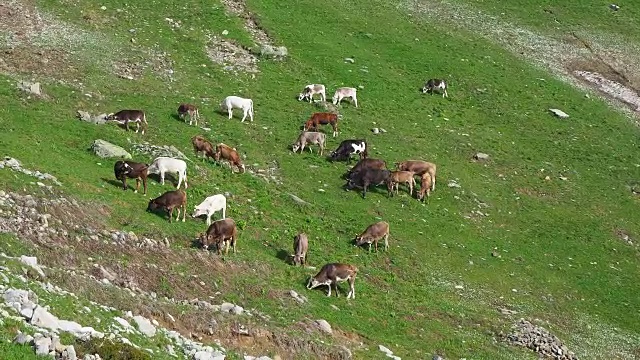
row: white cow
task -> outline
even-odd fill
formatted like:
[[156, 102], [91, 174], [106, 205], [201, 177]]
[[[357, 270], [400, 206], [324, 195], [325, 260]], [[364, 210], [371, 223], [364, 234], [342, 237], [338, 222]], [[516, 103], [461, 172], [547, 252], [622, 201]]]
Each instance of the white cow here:
[[307, 98], [310, 103], [313, 99], [313, 95], [318, 94], [321, 96], [321, 99], [324, 103], [326, 100], [326, 90], [324, 84], [308, 84], [298, 96], [298, 100], [300, 101]]
[[211, 218], [216, 211], [222, 211], [222, 219], [226, 219], [226, 197], [222, 194], [218, 194], [211, 196], [207, 197], [203, 202], [195, 207], [192, 217], [195, 218], [203, 215], [207, 215], [207, 225], [211, 225]]
[[169, 157], [157, 157], [148, 168], [148, 174], [160, 174], [161, 180], [161, 184], [164, 185], [165, 173], [168, 172], [173, 173], [177, 173], [179, 177], [178, 184], [176, 188], [180, 188], [182, 181], [184, 181], [185, 189], [188, 187], [187, 180], [187, 166], [186, 162], [180, 159], [173, 158]]
[[230, 120], [232, 117], [232, 112], [233, 108], [243, 109], [243, 117], [241, 122], [244, 122], [248, 114], [252, 123], [253, 121], [253, 114], [254, 112], [253, 107], [253, 103], [252, 99], [248, 99], [235, 96], [227, 96], [220, 105], [223, 111], [226, 110]]
[[357, 90], [356, 88], [344, 87], [340, 88], [338, 88], [334, 94], [333, 99], [333, 103], [334, 105], [338, 105], [342, 100], [342, 99], [350, 97], [356, 108], [358, 107], [357, 102], [356, 94]]

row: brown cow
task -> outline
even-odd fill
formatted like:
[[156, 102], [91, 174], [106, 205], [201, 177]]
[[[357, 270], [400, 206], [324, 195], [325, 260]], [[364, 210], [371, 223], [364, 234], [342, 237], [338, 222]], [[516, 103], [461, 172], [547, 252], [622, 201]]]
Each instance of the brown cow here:
[[413, 189], [415, 185], [414, 173], [409, 171], [392, 171], [390, 177], [388, 183], [387, 182], [389, 194], [392, 195], [395, 186], [395, 190], [396, 196], [398, 193], [399, 183], [406, 183], [409, 187], [411, 197], [413, 193]]
[[126, 178], [136, 179], [136, 188], [135, 193], [137, 193], [139, 189], [141, 180], [143, 184], [144, 194], [145, 196], [147, 193], [147, 188], [148, 164], [120, 160], [115, 163], [114, 168], [114, 172], [116, 179], [121, 180], [123, 184], [123, 190], [127, 190]]
[[323, 266], [319, 272], [314, 276], [310, 278], [307, 285], [307, 289], [312, 289], [318, 286], [327, 285], [329, 288], [327, 296], [331, 297], [331, 286], [334, 285], [337, 297], [340, 295], [337, 286], [338, 282], [349, 281], [350, 290], [347, 295], [347, 299], [351, 298], [355, 299], [355, 290], [354, 285], [356, 276], [358, 271], [358, 267], [348, 264], [334, 263], [330, 263]]
[[428, 198], [430, 195], [431, 189], [431, 175], [428, 173], [426, 173], [421, 176], [421, 186], [420, 190], [417, 195], [418, 200], [422, 200], [424, 203], [424, 201], [425, 192]]
[[200, 240], [205, 250], [212, 244], [216, 244], [218, 255], [221, 255], [222, 246], [226, 242], [225, 256], [228, 254], [229, 246], [233, 247], [233, 252], [236, 253], [237, 228], [234, 220], [230, 218], [226, 218], [214, 222], [210, 225], [205, 233], [200, 235]]
[[207, 140], [202, 135], [197, 135], [191, 138], [192, 144], [197, 157], [201, 153], [203, 153], [203, 160], [207, 157], [214, 158], [214, 149], [212, 143]]
[[304, 131], [309, 131], [311, 128], [318, 132], [318, 126], [330, 124], [333, 129], [333, 137], [337, 136], [338, 130], [338, 120], [340, 116], [336, 113], [324, 112], [317, 112], [312, 115], [304, 124]]
[[432, 181], [431, 191], [435, 190], [436, 176], [436, 164], [428, 162], [419, 160], [408, 160], [396, 164], [397, 170], [406, 171], [411, 171], [416, 175], [421, 176], [425, 173], [429, 173], [431, 177]]
[[370, 158], [365, 158], [360, 160], [359, 160], [357, 164], [347, 172], [347, 179], [350, 175], [361, 171], [365, 169], [376, 169], [383, 170], [387, 168], [385, 160]]
[[355, 237], [356, 245], [360, 246], [364, 244], [369, 244], [369, 253], [371, 250], [371, 243], [374, 242], [376, 253], [378, 249], [378, 241], [383, 238], [385, 243], [385, 251], [389, 250], [388, 249], [389, 225], [386, 221], [381, 221], [376, 223], [369, 226], [363, 233]]
[[186, 123], [186, 115], [190, 116], [189, 117], [189, 125], [191, 125], [194, 120], [195, 122], [196, 127], [198, 122], [200, 115], [199, 117], [199, 112], [197, 107], [195, 105], [184, 103], [183, 103], [179, 105], [178, 112], [180, 119], [183, 119]]
[[148, 125], [144, 111], [140, 110], [122, 110], [116, 113], [112, 113], [107, 115], [106, 120], [119, 122], [124, 125], [126, 130], [129, 131], [129, 122], [135, 122], [137, 127], [136, 128], [136, 134], [142, 126], [141, 134], [144, 135]]
[[147, 211], [154, 211], [158, 209], [162, 209], [169, 212], [169, 221], [172, 222], [172, 216], [174, 208], [178, 208], [176, 220], [179, 220], [180, 210], [182, 207], [183, 217], [182, 221], [185, 222], [186, 217], [187, 205], [187, 198], [186, 193], [182, 190], [175, 190], [166, 192], [160, 196], [149, 201]]
[[308, 236], [304, 233], [300, 233], [295, 236], [293, 245], [294, 251], [293, 263], [296, 265], [300, 264], [303, 267], [306, 263], [306, 254], [308, 250]]
[[214, 159], [219, 162], [221, 158], [229, 162], [231, 167], [233, 173], [233, 166], [236, 166], [243, 173], [246, 171], [245, 166], [241, 161], [238, 153], [235, 148], [233, 148], [223, 143], [219, 143], [216, 147], [216, 151], [214, 155]]

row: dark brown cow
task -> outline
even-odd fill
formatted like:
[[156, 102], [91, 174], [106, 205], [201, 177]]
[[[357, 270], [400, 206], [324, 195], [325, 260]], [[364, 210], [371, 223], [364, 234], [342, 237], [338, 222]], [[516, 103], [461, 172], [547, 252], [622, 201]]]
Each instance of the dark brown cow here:
[[330, 124], [333, 129], [333, 136], [335, 137], [338, 132], [338, 123], [339, 115], [334, 113], [326, 112], [319, 112], [314, 114], [304, 123], [304, 131], [309, 131], [311, 128], [318, 132], [318, 125], [325, 125]]
[[214, 155], [214, 159], [219, 162], [221, 158], [229, 162], [231, 167], [233, 173], [233, 166], [237, 166], [240, 171], [244, 173], [246, 169], [245, 170], [245, 165], [241, 163], [240, 157], [236, 149], [220, 142], [216, 147], [216, 151]]
[[136, 134], [140, 129], [142, 124], [142, 129], [141, 134], [144, 135], [148, 124], [146, 120], [146, 116], [143, 110], [122, 110], [121, 111], [107, 115], [106, 120], [113, 121], [117, 121], [123, 123], [127, 131], [129, 131], [129, 122], [135, 122], [137, 127], [136, 128]]
[[351, 168], [347, 174], [347, 178], [348, 177], [365, 169], [376, 169], [383, 170], [387, 168], [385, 160], [370, 158], [366, 158], [358, 161], [358, 163], [352, 168]]
[[135, 193], [137, 193], [139, 189], [141, 180], [143, 184], [144, 194], [145, 196], [147, 192], [147, 183], [148, 169], [149, 165], [144, 163], [139, 163], [131, 161], [126, 161], [120, 160], [115, 163], [114, 168], [114, 172], [116, 179], [121, 180], [123, 184], [123, 190], [127, 190], [126, 178], [136, 179], [136, 186]]
[[185, 222], [186, 216], [187, 204], [187, 200], [186, 193], [182, 190], [175, 190], [173, 191], [169, 191], [154, 199], [150, 199], [148, 206], [147, 211], [154, 211], [158, 209], [161, 209], [169, 212], [169, 221], [172, 222], [172, 216], [174, 208], [178, 208], [176, 220], [179, 220], [180, 210], [182, 207], [183, 217], [182, 221]]
[[184, 103], [183, 103], [179, 105], [178, 111], [179, 117], [185, 121], [186, 123], [186, 115], [190, 116], [189, 117], [189, 125], [191, 125], [194, 120], [195, 122], [196, 127], [200, 116], [199, 117], [199, 113], [198, 109], [195, 105]]
[[200, 235], [200, 239], [204, 249], [208, 249], [209, 245], [216, 244], [218, 256], [221, 254], [222, 246], [226, 242], [225, 256], [228, 254], [229, 246], [231, 245], [235, 254], [236, 250], [237, 230], [235, 221], [230, 218], [223, 219], [213, 222], [207, 229], [206, 233]]

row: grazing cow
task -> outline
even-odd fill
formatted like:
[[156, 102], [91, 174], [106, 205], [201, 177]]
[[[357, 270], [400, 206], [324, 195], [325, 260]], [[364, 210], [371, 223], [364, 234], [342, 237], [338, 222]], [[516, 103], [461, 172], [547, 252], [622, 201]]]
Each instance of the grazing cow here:
[[178, 220], [180, 216], [180, 208], [182, 208], [183, 216], [182, 220], [184, 223], [186, 218], [187, 202], [187, 198], [186, 193], [182, 190], [176, 190], [172, 191], [169, 191], [156, 198], [149, 201], [147, 211], [154, 211], [158, 209], [161, 209], [169, 212], [169, 221], [172, 222], [172, 216], [174, 208], [177, 208], [177, 215], [176, 220]]
[[365, 169], [378, 169], [383, 170], [387, 168], [385, 160], [369, 158], [365, 158], [363, 159], [359, 160], [357, 164], [352, 168], [351, 168], [347, 174], [347, 178], [354, 174], [359, 172]]
[[214, 155], [214, 160], [219, 162], [221, 158], [228, 161], [233, 173], [233, 166], [236, 166], [243, 174], [245, 171], [245, 165], [241, 163], [240, 157], [236, 149], [229, 146], [223, 143], [219, 143], [216, 147], [216, 151]]
[[184, 181], [185, 189], [188, 188], [187, 179], [187, 166], [186, 162], [180, 159], [173, 158], [169, 157], [157, 157], [152, 163], [149, 167], [148, 173], [153, 174], [160, 174], [161, 180], [161, 184], [164, 185], [165, 175], [166, 172], [173, 173], [177, 173], [179, 178], [176, 188], [180, 188], [181, 183]]
[[339, 105], [339, 104], [342, 100], [342, 99], [350, 97], [356, 108], [358, 107], [357, 102], [357, 98], [356, 96], [357, 88], [343, 87], [338, 89], [337, 89], [334, 95], [332, 100], [334, 105]]
[[342, 161], [346, 160], [350, 163], [352, 154], [357, 154], [362, 159], [366, 158], [368, 154], [367, 151], [367, 145], [365, 139], [354, 140], [356, 139], [351, 139], [342, 141], [336, 150], [331, 153], [330, 158], [333, 161]]
[[397, 170], [406, 171], [412, 171], [415, 175], [422, 176], [423, 174], [428, 172], [431, 176], [432, 182], [431, 191], [435, 190], [436, 176], [436, 165], [432, 163], [424, 161], [418, 160], [408, 160], [396, 164]]
[[390, 171], [386, 170], [374, 169], [365, 169], [356, 173], [351, 173], [346, 185], [346, 189], [352, 189], [357, 186], [363, 188], [363, 192], [362, 194], [363, 198], [366, 198], [366, 193], [367, 189], [370, 185], [377, 186], [382, 184], [386, 184], [389, 180], [390, 176]]
[[197, 107], [195, 105], [184, 103], [183, 103], [179, 105], [178, 111], [179, 117], [185, 121], [186, 123], [186, 115], [190, 116], [189, 117], [189, 125], [191, 125], [194, 120], [195, 122], [196, 127], [198, 122], [200, 115], [199, 117], [199, 112]]
[[426, 173], [421, 176], [421, 186], [420, 190], [417, 195], [418, 200], [422, 200], [424, 203], [424, 201], [425, 192], [428, 198], [430, 196], [432, 181], [431, 175], [428, 173]]
[[318, 94], [321, 96], [321, 100], [324, 102], [326, 101], [326, 97], [325, 86], [321, 84], [308, 84], [298, 96], [298, 101], [302, 101], [304, 99], [308, 99], [309, 102], [312, 102], [313, 98], [313, 95]]
[[141, 134], [144, 135], [148, 124], [146, 120], [146, 116], [143, 110], [122, 110], [116, 113], [111, 113], [106, 116], [106, 120], [111, 121], [115, 121], [119, 122], [124, 125], [127, 131], [129, 131], [129, 122], [136, 122], [136, 134], [140, 129], [142, 124], [142, 129]]
[[201, 153], [204, 155], [203, 158], [209, 157], [214, 158], [214, 149], [212, 143], [207, 140], [201, 135], [197, 135], [191, 138], [192, 144], [197, 157]]
[[443, 97], [448, 97], [447, 90], [447, 84], [445, 80], [437, 79], [429, 79], [424, 85], [422, 89], [422, 93], [425, 93], [430, 92], [433, 96], [434, 90], [438, 90], [442, 91]]
[[134, 192], [137, 193], [139, 189], [141, 180], [143, 184], [144, 193], [145, 197], [147, 193], [147, 181], [148, 171], [149, 165], [147, 164], [120, 160], [115, 163], [114, 168], [114, 172], [116, 179], [121, 180], [123, 184], [123, 190], [127, 190], [127, 186], [126, 181], [127, 178], [136, 179], [136, 188]]
[[192, 214], [193, 219], [202, 215], [206, 215], [207, 219], [206, 221], [207, 225], [211, 225], [211, 218], [216, 211], [222, 211], [222, 219], [226, 219], [226, 197], [222, 194], [219, 194], [207, 197], [201, 204], [195, 206], [193, 216]]
[[237, 228], [234, 220], [230, 218], [226, 218], [213, 222], [207, 229], [206, 233], [200, 235], [200, 240], [205, 250], [212, 244], [216, 244], [218, 255], [221, 255], [222, 246], [226, 243], [225, 255], [227, 256], [230, 244], [233, 249], [233, 253], [236, 253]]
[[394, 186], [395, 188], [396, 196], [398, 193], [399, 183], [406, 183], [409, 187], [411, 197], [413, 193], [413, 189], [415, 185], [414, 173], [409, 171], [392, 171], [390, 177], [388, 184], [388, 190], [390, 195], [392, 195]]
[[330, 263], [323, 266], [319, 272], [314, 277], [310, 278], [306, 288], [311, 289], [323, 285], [327, 285], [329, 288], [327, 295], [329, 298], [331, 295], [331, 286], [334, 285], [337, 298], [339, 295], [338, 282], [349, 281], [350, 290], [347, 295], [347, 299], [351, 298], [355, 298], [355, 290], [354, 285], [356, 276], [358, 271], [357, 267], [349, 264], [334, 263]]
[[[303, 131], [299, 136], [296, 142], [292, 145], [292, 149], [294, 153], [300, 150], [301, 154], [307, 144], [312, 145], [318, 145], [320, 149], [320, 154], [322, 157], [326, 139], [326, 135], [324, 133], [318, 132]], [[309, 147], [310, 152], [312, 152], [310, 145]]]
[[361, 234], [356, 236], [355, 241], [357, 246], [361, 246], [365, 244], [369, 244], [369, 253], [371, 250], [371, 244], [374, 243], [376, 252], [378, 251], [378, 241], [384, 238], [385, 246], [385, 251], [389, 250], [388, 249], [389, 225], [386, 221], [381, 221], [367, 227], [367, 229]]
[[320, 125], [325, 125], [330, 124], [333, 129], [333, 136], [335, 137], [338, 132], [338, 121], [340, 116], [338, 114], [327, 112], [317, 112], [312, 115], [304, 124], [304, 131], [309, 131], [307, 130], [313, 129], [317, 131], [317, 127]]
[[232, 117], [232, 112], [233, 108], [243, 109], [243, 117], [241, 122], [244, 122], [248, 114], [252, 123], [253, 121], [254, 112], [253, 107], [253, 100], [236, 96], [227, 96], [220, 105], [223, 111], [227, 111], [230, 120]]
[[293, 245], [294, 251], [293, 263], [296, 265], [300, 264], [303, 267], [306, 263], [306, 254], [308, 250], [308, 236], [304, 233], [300, 233], [295, 236]]

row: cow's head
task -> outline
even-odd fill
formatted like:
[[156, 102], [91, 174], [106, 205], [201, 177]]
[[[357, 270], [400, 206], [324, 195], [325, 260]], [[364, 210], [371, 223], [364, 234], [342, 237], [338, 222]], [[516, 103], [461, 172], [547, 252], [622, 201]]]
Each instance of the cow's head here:
[[356, 237], [354, 239], [355, 244], [358, 246], [360, 246], [368, 243], [371, 242], [370, 240], [367, 236], [361, 235], [356, 235]]
[[206, 215], [207, 214], [206, 209], [200, 208], [196, 206], [194, 209], [194, 213], [192, 214], [192, 218], [196, 218], [202, 215]]
[[309, 280], [307, 285], [307, 289], [312, 289], [320, 285], [322, 285], [322, 283], [318, 281], [315, 277], [311, 277]]
[[148, 212], [157, 210], [157, 209], [161, 207], [155, 202], [155, 199], [151, 199], [148, 204], [147, 210]]
[[430, 90], [429, 89], [426, 85], [422, 87], [422, 93], [426, 93]]
[[292, 150], [294, 153], [298, 151], [301, 147], [301, 145], [297, 143], [291, 145], [292, 149]]
[[115, 120], [115, 118], [114, 113], [110, 113], [105, 116], [105, 120]]

